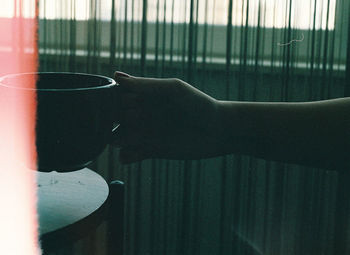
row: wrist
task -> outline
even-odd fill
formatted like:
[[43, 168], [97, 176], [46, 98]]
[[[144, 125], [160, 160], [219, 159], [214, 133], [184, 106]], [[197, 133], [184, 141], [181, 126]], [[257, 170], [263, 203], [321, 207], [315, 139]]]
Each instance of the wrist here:
[[218, 139], [217, 148], [221, 155], [229, 154], [233, 153], [238, 154], [248, 154], [255, 149], [255, 145], [254, 128], [249, 117], [247, 117], [244, 105], [242, 105], [246, 103], [231, 101], [218, 101], [217, 104], [217, 129]]
[[215, 143], [216, 150], [219, 155], [223, 155], [228, 154], [234, 152], [233, 146], [235, 142], [232, 140], [236, 140], [234, 138], [236, 130], [232, 123], [238, 123], [237, 112], [233, 102], [217, 100], [216, 103], [216, 119], [215, 123], [216, 123], [215, 129], [216, 141], [216, 145]]

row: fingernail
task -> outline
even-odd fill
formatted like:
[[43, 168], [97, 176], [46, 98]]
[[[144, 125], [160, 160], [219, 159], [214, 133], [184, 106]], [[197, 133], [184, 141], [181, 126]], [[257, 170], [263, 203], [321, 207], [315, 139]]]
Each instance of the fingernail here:
[[117, 78], [122, 77], [126, 77], [127, 78], [131, 76], [123, 72], [117, 71], [116, 71], [114, 75], [116, 79]]

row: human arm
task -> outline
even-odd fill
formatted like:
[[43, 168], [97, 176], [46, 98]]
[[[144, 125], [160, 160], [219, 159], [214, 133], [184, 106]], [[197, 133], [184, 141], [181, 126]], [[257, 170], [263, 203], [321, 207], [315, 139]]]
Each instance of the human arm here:
[[350, 129], [349, 125], [350, 115], [350, 98], [334, 99], [321, 101], [294, 103], [237, 102], [218, 101], [218, 113], [220, 117], [224, 143], [222, 143], [224, 149], [223, 154], [230, 153], [235, 153], [254, 156], [260, 158], [288, 163], [292, 163], [332, 170], [338, 170], [342, 171], [348, 169], [350, 165], [348, 158], [350, 152], [349, 149]]
[[120, 138], [116, 142], [121, 148], [121, 160], [126, 163], [134, 162], [148, 158], [185, 159], [197, 159], [229, 154], [233, 153], [253, 156], [270, 160], [299, 164], [335, 170], [340, 170], [348, 167], [347, 156], [349, 152], [348, 144], [349, 134], [350, 99], [346, 98], [315, 102], [295, 103], [278, 103], [219, 101], [207, 95], [188, 84], [178, 79], [163, 79], [141, 78], [122, 75], [115, 76], [122, 89], [122, 99], [123, 116], [121, 122]]

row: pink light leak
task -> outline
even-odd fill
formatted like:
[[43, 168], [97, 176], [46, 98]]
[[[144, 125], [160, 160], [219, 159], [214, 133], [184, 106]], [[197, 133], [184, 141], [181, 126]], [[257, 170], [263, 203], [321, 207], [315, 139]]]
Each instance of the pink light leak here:
[[[25, 94], [19, 90], [6, 88], [0, 84], [0, 200], [0, 254], [27, 254], [32, 255], [41, 253], [38, 242], [38, 222], [36, 210], [36, 186], [35, 171], [26, 168], [24, 162], [36, 161], [35, 133], [36, 100], [34, 92]], [[12, 0], [16, 11], [13, 18], [0, 18], [0, 75], [28, 72], [38, 72], [38, 59], [37, 36], [38, 25], [37, 21], [38, 13], [38, 0]], [[35, 18], [23, 18], [22, 6], [25, 1], [32, 3], [35, 14]], [[34, 88], [36, 84], [35, 78], [25, 81], [27, 86]]]

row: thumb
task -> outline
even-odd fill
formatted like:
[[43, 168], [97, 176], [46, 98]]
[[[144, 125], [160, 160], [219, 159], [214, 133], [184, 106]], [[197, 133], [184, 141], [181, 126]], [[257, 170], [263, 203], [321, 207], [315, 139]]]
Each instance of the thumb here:
[[140, 81], [142, 78], [135, 77], [123, 72], [116, 71], [114, 74], [115, 79], [118, 83], [120, 86], [120, 88], [126, 91], [133, 93], [141, 93], [145, 90], [144, 86], [140, 84]]
[[120, 71], [115, 71], [114, 75], [116, 79], [123, 78], [127, 78], [132, 77], [128, 74]]
[[132, 76], [126, 73], [118, 71], [117, 70], [114, 74], [114, 77], [117, 82], [121, 87], [125, 88], [129, 87], [130, 79]]
[[114, 74], [115, 79], [122, 89], [124, 89], [131, 92], [137, 92], [135, 86], [134, 81], [133, 81], [135, 77], [132, 76], [126, 73], [118, 71], [117, 70]]
[[159, 87], [164, 87], [169, 82], [167, 79], [151, 78], [138, 77], [132, 76], [123, 72], [116, 71], [115, 74], [115, 78], [116, 80], [119, 84], [121, 88], [133, 93], [136, 93], [147, 94], [151, 95], [157, 92]]

